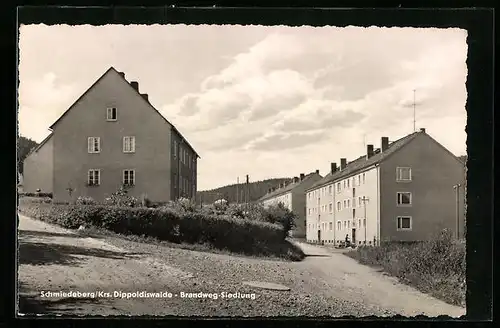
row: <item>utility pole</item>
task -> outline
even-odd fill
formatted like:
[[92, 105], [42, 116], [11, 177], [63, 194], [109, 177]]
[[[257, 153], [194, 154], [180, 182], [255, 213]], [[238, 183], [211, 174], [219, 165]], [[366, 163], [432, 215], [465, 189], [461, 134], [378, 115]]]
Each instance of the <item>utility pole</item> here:
[[239, 177], [237, 177], [236, 193], [236, 203], [239, 204]]
[[460, 199], [460, 190], [461, 184], [457, 184], [453, 186], [453, 187], [455, 191], [456, 199], [456, 232], [457, 240], [461, 239], [460, 238], [460, 213], [459, 209]]
[[414, 88], [413, 93], [413, 132], [417, 131], [416, 130], [416, 104], [415, 97], [416, 91]]
[[249, 195], [249, 176], [247, 173], [246, 178], [246, 205], [248, 211]]
[[362, 200], [364, 209], [364, 222], [363, 220], [364, 228], [364, 243], [366, 246], [367, 238], [367, 219], [366, 204], [369, 200], [370, 199], [364, 196], [363, 196], [361, 200]]

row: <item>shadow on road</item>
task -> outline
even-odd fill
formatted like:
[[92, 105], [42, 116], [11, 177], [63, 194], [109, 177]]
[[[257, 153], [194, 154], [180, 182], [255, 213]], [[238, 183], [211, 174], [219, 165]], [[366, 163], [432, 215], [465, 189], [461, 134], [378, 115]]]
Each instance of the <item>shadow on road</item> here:
[[25, 315], [48, 314], [61, 314], [65, 313], [70, 314], [78, 310], [82, 309], [82, 306], [92, 304], [99, 304], [103, 303], [97, 298], [64, 298], [55, 300], [43, 299], [33, 296], [19, 295], [19, 302], [18, 313]]
[[78, 256], [87, 256], [111, 259], [122, 259], [133, 258], [137, 255], [141, 255], [143, 253], [124, 253], [94, 248], [88, 248], [69, 245], [36, 242], [24, 241], [20, 241], [19, 250], [19, 264], [44, 265], [51, 265], [55, 264], [62, 265], [76, 265], [86, 260]]
[[46, 231], [24, 230], [19, 230], [18, 235], [19, 238], [21, 239], [47, 237], [64, 237], [79, 238], [83, 238], [86, 237], [78, 234], [64, 233], [59, 233]]

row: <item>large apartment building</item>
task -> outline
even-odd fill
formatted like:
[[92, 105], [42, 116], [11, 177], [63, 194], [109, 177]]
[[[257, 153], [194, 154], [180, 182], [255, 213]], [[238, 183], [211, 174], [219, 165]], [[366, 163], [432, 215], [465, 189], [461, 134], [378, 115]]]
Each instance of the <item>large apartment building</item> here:
[[285, 182], [274, 188], [269, 189], [267, 194], [265, 195], [259, 200], [265, 207], [282, 203], [284, 206], [297, 215], [296, 227], [291, 233], [294, 237], [301, 238], [305, 238], [306, 216], [306, 207], [305, 190], [309, 188], [314, 184], [322, 179], [322, 177], [319, 173], [319, 169], [307, 175], [302, 172], [299, 177], [295, 177], [288, 182]]
[[331, 170], [325, 177], [306, 190], [306, 238], [309, 242], [338, 244], [348, 236], [349, 240], [359, 245], [378, 245], [382, 242], [391, 241], [419, 241], [426, 240], [442, 229], [449, 229], [459, 238], [463, 236], [465, 215], [465, 199], [463, 190], [458, 198], [454, 186], [459, 185], [464, 186], [466, 175], [464, 163], [425, 132], [425, 128], [419, 131], [392, 142], [386, 137], [381, 137], [381, 147], [375, 150], [373, 145], [367, 145], [366, 153], [349, 163], [346, 158], [340, 158], [340, 167], [335, 163], [331, 163]]
[[101, 201], [122, 186], [128, 187], [129, 194], [136, 197], [146, 196], [153, 202], [163, 202], [176, 199], [180, 197], [195, 198], [197, 186], [197, 161], [199, 157], [195, 150], [181, 134], [150, 102], [147, 94], [140, 93], [138, 81], [127, 82], [124, 74], [111, 67], [50, 127], [51, 133], [24, 161], [24, 192], [35, 192], [38, 188], [43, 192], [52, 192], [54, 201], [71, 201], [80, 196], [88, 196]]

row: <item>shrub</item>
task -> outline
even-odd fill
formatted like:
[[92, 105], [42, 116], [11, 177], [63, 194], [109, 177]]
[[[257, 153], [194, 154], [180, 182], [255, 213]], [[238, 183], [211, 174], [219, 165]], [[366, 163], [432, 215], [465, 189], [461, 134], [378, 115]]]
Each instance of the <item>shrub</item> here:
[[123, 186], [120, 186], [117, 191], [113, 193], [108, 197], [106, 197], [104, 203], [105, 205], [114, 206], [118, 206], [135, 207], [139, 205], [140, 203], [138, 199], [132, 196], [128, 195], [128, 189]]
[[79, 196], [76, 200], [76, 205], [94, 205], [98, 203], [91, 197], [87, 196]]
[[209, 244], [219, 249], [224, 249], [235, 252], [253, 254], [258, 250], [264, 253], [275, 245], [283, 245], [283, 229], [280, 225], [268, 223], [233, 218], [228, 215], [209, 215], [199, 212], [179, 211], [166, 207], [156, 209], [139, 207], [135, 208], [114, 206], [96, 205], [81, 206], [71, 205], [57, 205], [38, 203], [26, 203], [19, 209], [25, 215], [51, 223], [55, 223], [67, 228], [74, 229], [81, 225], [92, 226], [107, 229], [117, 233], [127, 234], [142, 235], [177, 243], [190, 243]]
[[465, 244], [455, 242], [450, 231], [444, 230], [433, 236], [429, 241], [412, 243], [385, 243], [378, 247], [369, 247], [363, 246], [346, 254], [364, 264], [379, 266], [383, 267], [385, 271], [397, 277], [402, 281], [414, 286], [423, 291], [456, 305], [465, 305], [466, 253]]
[[53, 194], [51, 193], [37, 192], [33, 193], [29, 192], [21, 192], [20, 191], [19, 196], [34, 197], [51, 198], [53, 197]]

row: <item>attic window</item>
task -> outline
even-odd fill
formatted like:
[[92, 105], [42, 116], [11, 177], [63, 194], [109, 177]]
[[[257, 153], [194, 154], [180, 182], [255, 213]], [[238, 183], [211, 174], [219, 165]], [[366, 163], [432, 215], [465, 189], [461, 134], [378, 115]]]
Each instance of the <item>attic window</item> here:
[[117, 119], [117, 108], [115, 107], [110, 107], [112, 108], [107, 108], [107, 121], [116, 121]]

